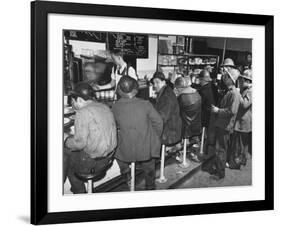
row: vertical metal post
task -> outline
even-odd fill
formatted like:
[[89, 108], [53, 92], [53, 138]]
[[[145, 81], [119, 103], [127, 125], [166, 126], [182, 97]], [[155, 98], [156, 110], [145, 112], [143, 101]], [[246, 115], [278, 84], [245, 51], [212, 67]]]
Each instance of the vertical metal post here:
[[205, 129], [205, 127], [203, 127], [202, 135], [201, 140], [200, 153], [202, 155], [203, 155], [204, 143]]
[[227, 38], [224, 39], [224, 44], [222, 58], [222, 64], [225, 58], [225, 55], [227, 42]]
[[135, 191], [135, 162], [132, 162], [131, 165], [131, 178], [130, 191]]
[[186, 158], [187, 144], [188, 139], [186, 138], [184, 138], [184, 142], [183, 153], [183, 160], [181, 164], [180, 165], [181, 168], [187, 168], [191, 165], [187, 162]]
[[162, 145], [161, 158], [160, 172], [160, 176], [156, 181], [160, 183], [165, 183], [167, 181], [167, 177], [166, 179], [164, 174], [165, 160], [165, 145]]
[[90, 194], [92, 193], [92, 180], [88, 180], [87, 183], [87, 193]]

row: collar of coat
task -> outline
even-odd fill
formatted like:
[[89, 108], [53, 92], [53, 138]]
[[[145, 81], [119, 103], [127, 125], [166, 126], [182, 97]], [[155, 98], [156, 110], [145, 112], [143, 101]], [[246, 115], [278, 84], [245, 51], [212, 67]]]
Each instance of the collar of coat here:
[[188, 87], [184, 89], [179, 93], [179, 95], [184, 94], [192, 94], [197, 92], [197, 90], [191, 87]]
[[236, 88], [235, 85], [230, 85], [232, 86], [228, 87], [228, 91], [234, 90]]
[[120, 102], [131, 102], [137, 99], [136, 97], [130, 98], [126, 98], [122, 97], [117, 101]]
[[160, 90], [157, 96], [157, 99], [159, 99], [163, 93], [165, 89], [167, 86], [168, 85], [164, 85]]
[[253, 86], [249, 86], [243, 90], [241, 90], [241, 96], [244, 97], [245, 96], [251, 91], [252, 87]]

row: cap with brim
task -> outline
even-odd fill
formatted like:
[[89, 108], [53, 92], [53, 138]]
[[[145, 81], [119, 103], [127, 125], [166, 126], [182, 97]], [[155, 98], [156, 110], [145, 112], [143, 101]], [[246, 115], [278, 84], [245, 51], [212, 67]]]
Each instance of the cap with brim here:
[[198, 76], [198, 78], [207, 82], [211, 82], [212, 80], [209, 73], [204, 73], [204, 71], [201, 71]]
[[83, 93], [79, 93], [75, 91], [71, 91], [70, 94], [71, 97], [75, 98], [80, 97], [84, 99], [84, 100], [88, 100], [94, 98], [92, 96], [81, 94]]
[[85, 82], [80, 82], [82, 83], [77, 83], [75, 86], [74, 90], [70, 91], [71, 98], [72, 97], [80, 97], [84, 99], [84, 100], [88, 100], [93, 98], [94, 94], [94, 90], [93, 89], [89, 84]]
[[123, 97], [129, 97], [133, 95], [136, 95], [138, 91], [138, 83], [135, 79], [130, 77], [131, 76], [122, 76], [118, 83], [117, 87], [117, 91], [120, 96]]
[[246, 70], [243, 72], [244, 73], [239, 76], [244, 78], [252, 81], [252, 72], [249, 68], [248, 70]]
[[157, 78], [161, 80], [165, 80], [166, 82], [166, 78], [165, 75], [161, 72], [155, 72], [151, 80], [151, 81], [153, 84], [153, 80]]

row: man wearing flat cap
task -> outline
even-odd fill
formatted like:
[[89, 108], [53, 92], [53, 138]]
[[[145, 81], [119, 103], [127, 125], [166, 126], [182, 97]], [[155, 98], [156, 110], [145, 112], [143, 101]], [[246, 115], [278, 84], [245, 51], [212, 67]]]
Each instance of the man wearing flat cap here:
[[216, 166], [216, 173], [215, 171], [213, 179], [221, 179], [225, 177], [225, 170], [228, 152], [229, 152], [229, 148], [230, 134], [233, 133], [234, 125], [236, 118], [240, 102], [240, 94], [235, 86], [236, 81], [241, 73], [237, 69], [232, 66], [230, 60], [226, 62], [225, 60], [226, 65], [223, 69], [222, 80], [227, 88], [227, 92], [221, 101], [218, 107], [212, 105], [211, 111], [215, 116], [215, 137], [216, 135], [215, 142], [215, 157], [216, 157], [214, 162]]
[[117, 86], [117, 91], [121, 98], [114, 104], [112, 109], [116, 120], [117, 126], [119, 128], [118, 135], [118, 144], [115, 156], [119, 165], [121, 173], [128, 176], [129, 168], [129, 164], [132, 162], [136, 162], [140, 165], [144, 172], [145, 182], [145, 190], [151, 190], [155, 189], [155, 158], [160, 158], [160, 149], [161, 145], [160, 141], [160, 137], [162, 133], [163, 126], [163, 122], [160, 116], [149, 101], [143, 100], [135, 97], [138, 91], [138, 85], [137, 81], [129, 76], [122, 76]]
[[114, 117], [109, 107], [101, 103], [95, 101], [93, 97], [94, 95], [92, 87], [88, 83], [82, 82], [76, 85], [73, 91], [71, 91], [72, 103], [76, 111], [74, 126], [75, 131], [73, 135], [68, 136], [65, 140], [64, 144], [65, 148], [64, 155], [64, 164], [68, 167], [64, 167], [64, 181], [68, 176], [71, 186], [71, 190], [74, 194], [79, 193], [86, 193], [84, 182], [78, 179], [75, 175], [75, 173], [90, 173], [91, 169], [93, 168], [97, 169], [102, 167], [107, 163], [108, 159], [106, 158], [101, 161], [96, 161], [96, 158], [109, 156], [115, 148], [117, 144], [116, 127]]
[[162, 72], [155, 72], [152, 79], [153, 82], [153, 86], [155, 90], [157, 95], [156, 102], [154, 106], [162, 118], [164, 123], [164, 127], [161, 142], [165, 145], [173, 145], [181, 141], [182, 136], [182, 121], [180, 115], [180, 109], [177, 98], [173, 90], [168, 86], [166, 81], [165, 76]]

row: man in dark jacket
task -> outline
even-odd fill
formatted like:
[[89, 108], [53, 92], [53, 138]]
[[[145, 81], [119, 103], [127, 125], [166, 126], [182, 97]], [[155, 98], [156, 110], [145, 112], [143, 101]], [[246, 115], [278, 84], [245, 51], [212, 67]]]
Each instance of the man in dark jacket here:
[[208, 145], [214, 145], [215, 140], [214, 121], [214, 117], [210, 117], [212, 116], [211, 111], [211, 106], [216, 104], [215, 103], [212, 80], [210, 76], [210, 73], [206, 70], [202, 70], [199, 76], [200, 87], [199, 92], [201, 96], [202, 100], [202, 109], [201, 113], [202, 122], [202, 126], [206, 128], [207, 132], [207, 141]]
[[176, 95], [171, 88], [167, 86], [165, 77], [162, 72], [155, 72], [153, 76], [153, 85], [157, 95], [155, 106], [156, 109], [162, 118], [164, 123], [164, 127], [161, 142], [165, 145], [172, 145], [177, 143], [181, 141], [181, 136], [182, 122], [180, 115], [180, 111], [179, 106]]
[[155, 189], [155, 158], [160, 158], [160, 146], [161, 148], [160, 138], [163, 128], [163, 122], [160, 115], [159, 115], [150, 102], [136, 98], [135, 95], [137, 94], [138, 84], [136, 80], [128, 76], [123, 76], [118, 83], [117, 90], [121, 97], [112, 108], [116, 121], [118, 129], [119, 127], [118, 138], [118, 144], [115, 156], [119, 165], [122, 174], [127, 174], [129, 170], [129, 164], [132, 162], [139, 162], [145, 174], [145, 184], [147, 190]]

